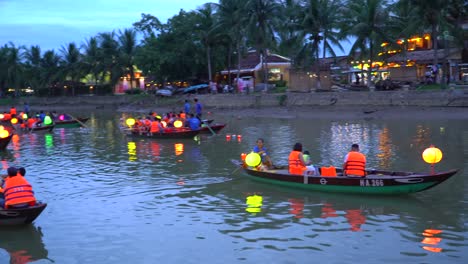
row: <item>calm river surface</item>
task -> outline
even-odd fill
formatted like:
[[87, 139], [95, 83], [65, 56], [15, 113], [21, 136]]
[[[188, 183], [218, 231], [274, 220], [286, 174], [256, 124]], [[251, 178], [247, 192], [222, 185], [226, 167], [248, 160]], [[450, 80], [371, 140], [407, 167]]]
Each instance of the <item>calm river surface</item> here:
[[[468, 263], [468, 123], [464, 120], [422, 120], [406, 118], [402, 120], [303, 120], [244, 117], [240, 119], [226, 115], [213, 116], [216, 121], [229, 123], [219, 135], [202, 137], [200, 141], [135, 139], [124, 136], [118, 129], [120, 113], [75, 113], [92, 116], [85, 129], [58, 129], [46, 134], [21, 134], [15, 137], [6, 151], [0, 152], [4, 174], [7, 166], [25, 166], [37, 198], [48, 203], [48, 207], [32, 225], [23, 228], [0, 228], [0, 263], [195, 263]], [[430, 171], [420, 155], [431, 143], [440, 148], [444, 154], [442, 162], [436, 166], [436, 170], [459, 168], [459, 172], [448, 181], [428, 191], [399, 197], [382, 197], [310, 192], [256, 182], [237, 171], [230, 161], [253, 147], [257, 137], [263, 137], [275, 164], [287, 164], [287, 155], [296, 141], [302, 142], [315, 164], [340, 166], [351, 144], [358, 143], [368, 158], [368, 167], [404, 171]], [[241, 139], [226, 140], [226, 134], [242, 135]]]

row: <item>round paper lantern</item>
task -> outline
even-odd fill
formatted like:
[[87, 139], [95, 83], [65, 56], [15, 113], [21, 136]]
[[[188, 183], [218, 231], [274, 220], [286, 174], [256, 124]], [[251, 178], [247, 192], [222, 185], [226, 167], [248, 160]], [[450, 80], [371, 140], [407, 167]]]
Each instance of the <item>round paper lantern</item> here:
[[9, 134], [8, 130], [0, 130], [0, 138], [6, 138], [10, 135]]
[[126, 121], [127, 126], [132, 127], [134, 124], [135, 126], [135, 119], [131, 118], [128, 118]]
[[18, 119], [14, 117], [14, 118], [11, 119], [11, 122], [13, 125], [18, 123]]
[[257, 153], [252, 152], [247, 155], [245, 159], [245, 162], [248, 166], [255, 167], [259, 166], [261, 163], [261, 158], [259, 154]]
[[422, 155], [423, 159], [426, 163], [433, 164], [440, 162], [441, 158], [442, 160], [443, 155], [440, 149], [437, 148], [433, 146], [429, 147], [430, 148], [425, 149]]
[[44, 125], [51, 125], [53, 122], [50, 116], [45, 116], [44, 118], [44, 122], [43, 120]]
[[4, 117], [4, 115], [2, 114], [0, 114], [0, 119], [3, 119]]
[[22, 116], [23, 121], [24, 120], [28, 119], [28, 116], [25, 112]]
[[179, 128], [183, 126], [183, 122], [179, 120], [176, 120], [174, 123], [174, 127]]
[[62, 113], [59, 117], [59, 120], [62, 121], [66, 118], [65, 117]]

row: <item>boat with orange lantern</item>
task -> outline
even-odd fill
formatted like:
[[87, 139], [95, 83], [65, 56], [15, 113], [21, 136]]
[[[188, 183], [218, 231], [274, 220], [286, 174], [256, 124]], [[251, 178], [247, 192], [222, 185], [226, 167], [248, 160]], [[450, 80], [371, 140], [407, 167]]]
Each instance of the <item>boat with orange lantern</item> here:
[[313, 191], [336, 192], [381, 195], [395, 195], [411, 193], [423, 191], [432, 188], [445, 181], [457, 173], [458, 169], [454, 169], [442, 172], [435, 172], [433, 168], [435, 163], [439, 162], [442, 157], [442, 153], [437, 148], [431, 147], [424, 151], [423, 158], [432, 168], [430, 172], [408, 172], [376, 170], [366, 170], [366, 176], [350, 176], [343, 175], [342, 169], [331, 167], [325, 167], [319, 168], [319, 175], [302, 175], [290, 174], [287, 166], [277, 166], [271, 169], [257, 169], [261, 162], [260, 156], [256, 153], [245, 154], [241, 156], [244, 161], [232, 160], [233, 163], [243, 169], [246, 174], [250, 176], [255, 180], [291, 187], [307, 189]]
[[13, 134], [13, 130], [11, 127], [0, 125], [0, 150], [2, 150], [6, 149], [12, 138]]
[[135, 129], [132, 129], [128, 131], [128, 135], [136, 137], [152, 138], [159, 139], [189, 139], [193, 138], [201, 132], [201, 130], [192, 130], [188, 128], [165, 128], [163, 133], [153, 133], [145, 132], [141, 133], [141, 132]]

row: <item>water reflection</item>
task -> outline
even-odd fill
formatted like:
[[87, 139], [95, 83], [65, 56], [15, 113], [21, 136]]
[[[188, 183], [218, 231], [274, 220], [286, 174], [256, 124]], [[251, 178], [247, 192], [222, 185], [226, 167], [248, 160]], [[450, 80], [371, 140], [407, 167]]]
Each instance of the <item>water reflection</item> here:
[[262, 208], [263, 201], [263, 197], [259, 195], [255, 194], [246, 197], [246, 204], [247, 206], [246, 211], [255, 215], [256, 214], [261, 212]]
[[33, 225], [29, 225], [22, 227], [0, 227], [0, 248], [4, 249], [10, 256], [10, 264], [24, 264], [43, 259], [48, 259], [48, 252], [42, 240], [43, 235], [40, 227], [37, 227]]
[[132, 141], [130, 141], [127, 143], [128, 153], [128, 160], [132, 162], [138, 160], [137, 155], [137, 150], [136, 143]]
[[436, 247], [442, 240], [442, 238], [435, 236], [442, 233], [442, 230], [434, 229], [425, 229], [423, 233], [422, 234], [424, 237], [422, 241], [420, 242], [425, 245], [422, 248], [428, 251], [437, 253], [442, 252], [442, 248], [440, 247]]

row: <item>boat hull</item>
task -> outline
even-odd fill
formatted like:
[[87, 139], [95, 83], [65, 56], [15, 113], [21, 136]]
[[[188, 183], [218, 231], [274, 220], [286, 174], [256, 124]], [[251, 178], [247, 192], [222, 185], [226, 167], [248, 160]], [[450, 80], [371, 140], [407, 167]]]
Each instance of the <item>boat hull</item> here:
[[39, 203], [34, 206], [29, 207], [25, 208], [11, 209], [0, 209], [0, 226], [23, 225], [32, 223], [42, 212], [46, 208], [47, 204], [45, 203]]
[[42, 126], [38, 127], [28, 128], [28, 131], [31, 132], [50, 132], [54, 129], [55, 125], [48, 125], [46, 126]]
[[[215, 124], [207, 126], [202, 126], [200, 129], [200, 133], [203, 134], [209, 134], [213, 133], [211, 131], [212, 130], [213, 131], [216, 133], [217, 133], [221, 130], [227, 125], [225, 124]], [[212, 129], [210, 130], [210, 127]]]
[[131, 131], [129, 135], [133, 136], [134, 137], [146, 138], [161, 139], [190, 139], [194, 137], [200, 133], [200, 130], [173, 130], [173, 131], [161, 133], [156, 133], [152, 134], [148, 133], [144, 133], [140, 134], [139, 132]]
[[368, 175], [364, 177], [341, 176], [339, 172], [337, 177], [292, 175], [287, 173], [287, 169], [261, 171], [248, 168], [243, 169], [252, 179], [263, 182], [271, 183], [284, 186], [311, 190], [312, 191], [334, 192], [364, 194], [383, 195], [394, 195], [411, 193], [423, 191], [431, 188], [443, 182], [452, 176], [457, 173], [457, 169], [434, 174], [376, 171], [368, 171]]
[[71, 120], [66, 120], [62, 121], [58, 120], [55, 121], [55, 127], [58, 128], [76, 128], [84, 126], [82, 124], [86, 123], [89, 119], [90, 118], [78, 118], [78, 120], [75, 119]]
[[2, 150], [6, 149], [6, 148], [10, 142], [12, 138], [13, 135], [11, 133], [8, 137], [4, 138], [0, 138], [0, 150]]

